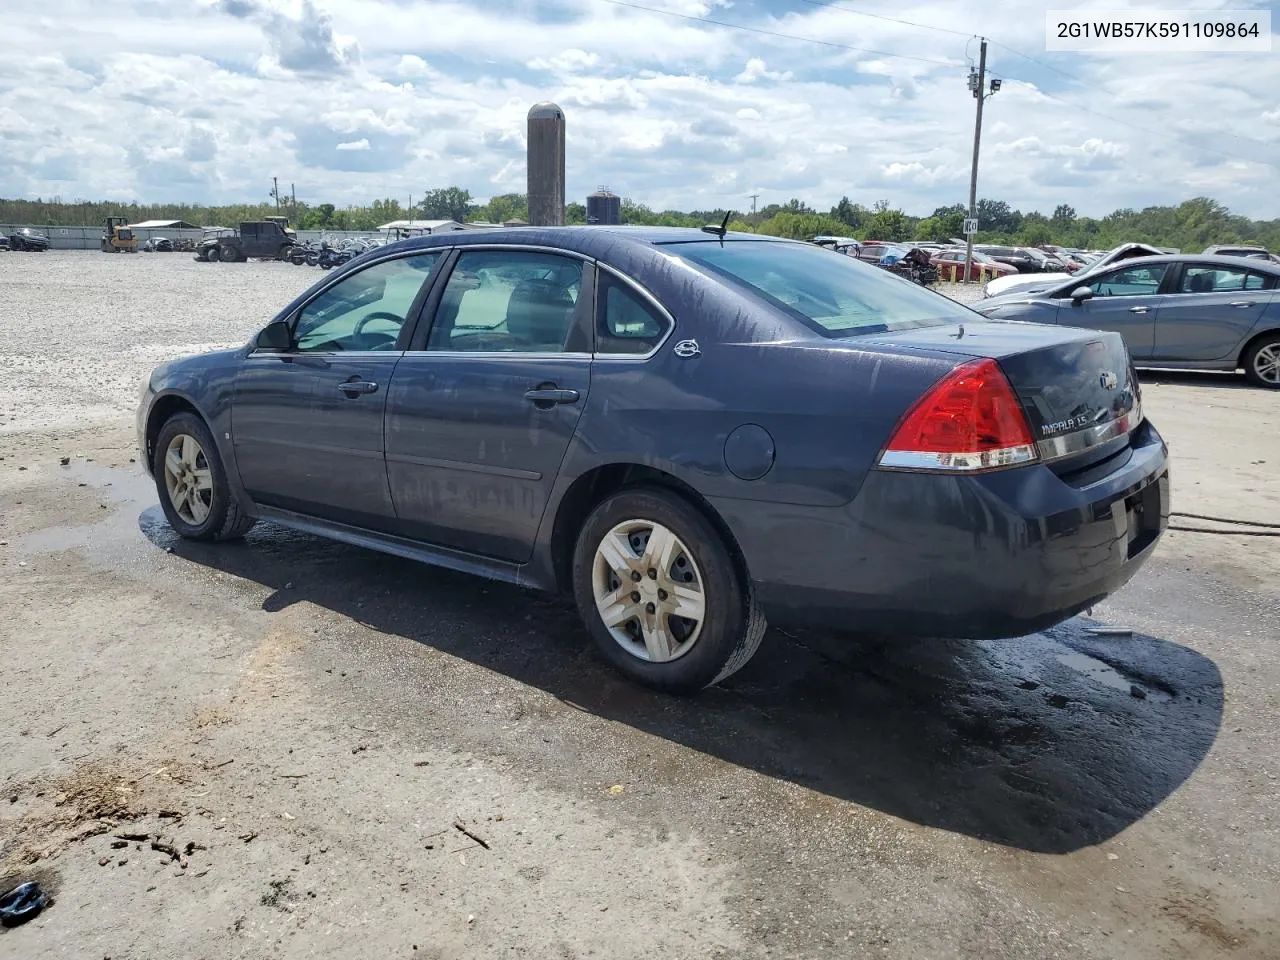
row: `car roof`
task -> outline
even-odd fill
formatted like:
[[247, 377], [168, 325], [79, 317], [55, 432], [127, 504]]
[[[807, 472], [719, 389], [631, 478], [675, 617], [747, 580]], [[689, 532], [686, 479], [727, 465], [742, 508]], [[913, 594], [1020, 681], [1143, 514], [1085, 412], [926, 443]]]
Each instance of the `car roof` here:
[[[440, 247], [501, 244], [555, 247], [593, 257], [604, 257], [622, 246], [634, 249], [668, 244], [719, 241], [718, 235], [694, 228], [647, 226], [593, 226], [517, 227], [458, 231], [409, 238], [378, 248], [382, 252]], [[723, 242], [766, 242], [796, 244], [808, 247], [812, 245], [770, 236], [730, 232], [723, 237]]]
[[1208, 254], [1163, 254], [1154, 256], [1136, 257], [1115, 261], [1105, 266], [1101, 272], [1136, 264], [1149, 265], [1165, 263], [1170, 264], [1185, 263], [1204, 264], [1234, 269], [1249, 269], [1280, 276], [1280, 265], [1262, 260], [1254, 261], [1247, 261], [1240, 257]]

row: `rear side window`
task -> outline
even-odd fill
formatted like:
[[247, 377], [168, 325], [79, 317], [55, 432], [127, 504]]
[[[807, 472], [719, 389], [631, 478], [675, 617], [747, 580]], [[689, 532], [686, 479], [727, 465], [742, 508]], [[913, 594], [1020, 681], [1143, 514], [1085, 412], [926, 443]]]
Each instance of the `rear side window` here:
[[1268, 278], [1260, 274], [1243, 269], [1227, 268], [1208, 266], [1189, 266], [1182, 273], [1178, 293], [1206, 293], [1235, 292], [1245, 290], [1259, 290], [1269, 288]]
[[973, 313], [950, 300], [885, 271], [848, 258], [826, 256], [820, 249], [809, 245], [763, 241], [712, 241], [673, 245], [669, 249], [708, 274], [752, 293], [823, 335], [835, 338], [973, 321]]
[[597, 298], [596, 353], [613, 355], [646, 355], [658, 345], [670, 325], [668, 319], [634, 290], [604, 271], [600, 271]]

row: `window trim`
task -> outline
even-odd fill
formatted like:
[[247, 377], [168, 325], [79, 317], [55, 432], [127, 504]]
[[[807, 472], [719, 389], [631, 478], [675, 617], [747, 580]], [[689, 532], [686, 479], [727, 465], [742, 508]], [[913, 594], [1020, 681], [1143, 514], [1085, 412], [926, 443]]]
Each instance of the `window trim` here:
[[357, 273], [387, 262], [438, 253], [441, 257], [432, 273], [415, 296], [393, 349], [374, 351], [301, 351], [294, 349], [279, 351], [261, 349], [254, 345], [249, 352], [248, 358], [259, 356], [274, 358], [304, 356], [341, 357], [403, 354], [419, 323], [423, 309], [437, 286], [442, 266], [448, 263], [451, 248], [429, 247], [411, 251], [398, 251], [393, 254], [372, 259], [357, 270], [343, 271], [340, 275], [328, 277], [325, 284], [283, 317], [269, 322], [283, 322], [288, 326], [292, 337], [303, 311], [332, 288]]
[[583, 279], [579, 295], [580, 300], [590, 289], [591, 302], [588, 317], [592, 350], [594, 346], [595, 291], [595, 260], [580, 252], [543, 245], [511, 243], [481, 243], [459, 245], [448, 248], [448, 254], [433, 278], [432, 288], [421, 309], [417, 327], [406, 342], [402, 352], [407, 356], [467, 358], [472, 359], [504, 359], [512, 361], [566, 359], [592, 359], [593, 352], [581, 351], [507, 353], [499, 351], [432, 351], [427, 348], [448, 280], [462, 255], [474, 251], [481, 252], [494, 250], [555, 255], [580, 261], [583, 265]]
[[[649, 360], [659, 352], [676, 329], [676, 320], [669, 310], [650, 291], [615, 267], [600, 261], [596, 261], [597, 275], [595, 287], [595, 300], [592, 318], [592, 358], [602, 361], [643, 362]], [[666, 322], [666, 329], [663, 335], [647, 353], [625, 354], [614, 354], [602, 353], [597, 349], [598, 315], [603, 303], [599, 289], [599, 276], [601, 272], [606, 272], [614, 279], [637, 295], [655, 309]]]

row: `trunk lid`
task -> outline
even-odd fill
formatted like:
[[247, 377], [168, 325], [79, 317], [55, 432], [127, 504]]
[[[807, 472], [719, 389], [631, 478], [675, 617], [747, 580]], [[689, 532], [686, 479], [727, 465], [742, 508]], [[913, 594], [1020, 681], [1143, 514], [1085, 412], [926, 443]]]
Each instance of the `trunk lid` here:
[[1018, 396], [1043, 460], [1055, 460], [1104, 446], [1135, 429], [1141, 421], [1138, 385], [1122, 338], [1114, 333], [1039, 324], [977, 320], [957, 326], [934, 327], [859, 337], [860, 344], [868, 342], [954, 354], [959, 358], [990, 358], [996, 360]]

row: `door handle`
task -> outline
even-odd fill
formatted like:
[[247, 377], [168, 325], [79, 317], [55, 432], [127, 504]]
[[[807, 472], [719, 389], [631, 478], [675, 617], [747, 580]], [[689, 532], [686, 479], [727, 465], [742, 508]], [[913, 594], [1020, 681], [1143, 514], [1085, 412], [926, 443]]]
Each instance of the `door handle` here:
[[368, 381], [350, 380], [342, 383], [338, 384], [337, 389], [352, 398], [358, 395], [367, 394], [371, 394], [377, 391], [378, 387], [377, 383]]
[[578, 391], [571, 389], [565, 389], [552, 386], [540, 386], [525, 392], [524, 397], [540, 408], [547, 409], [557, 404], [576, 402], [580, 396]]
[[1129, 312], [1137, 314], [1144, 314], [1148, 312], [1150, 308], [1145, 306], [1136, 306], [1130, 308]]
[[1235, 301], [1228, 304], [1232, 307], [1239, 308], [1247, 308], [1255, 305], [1254, 301]]

